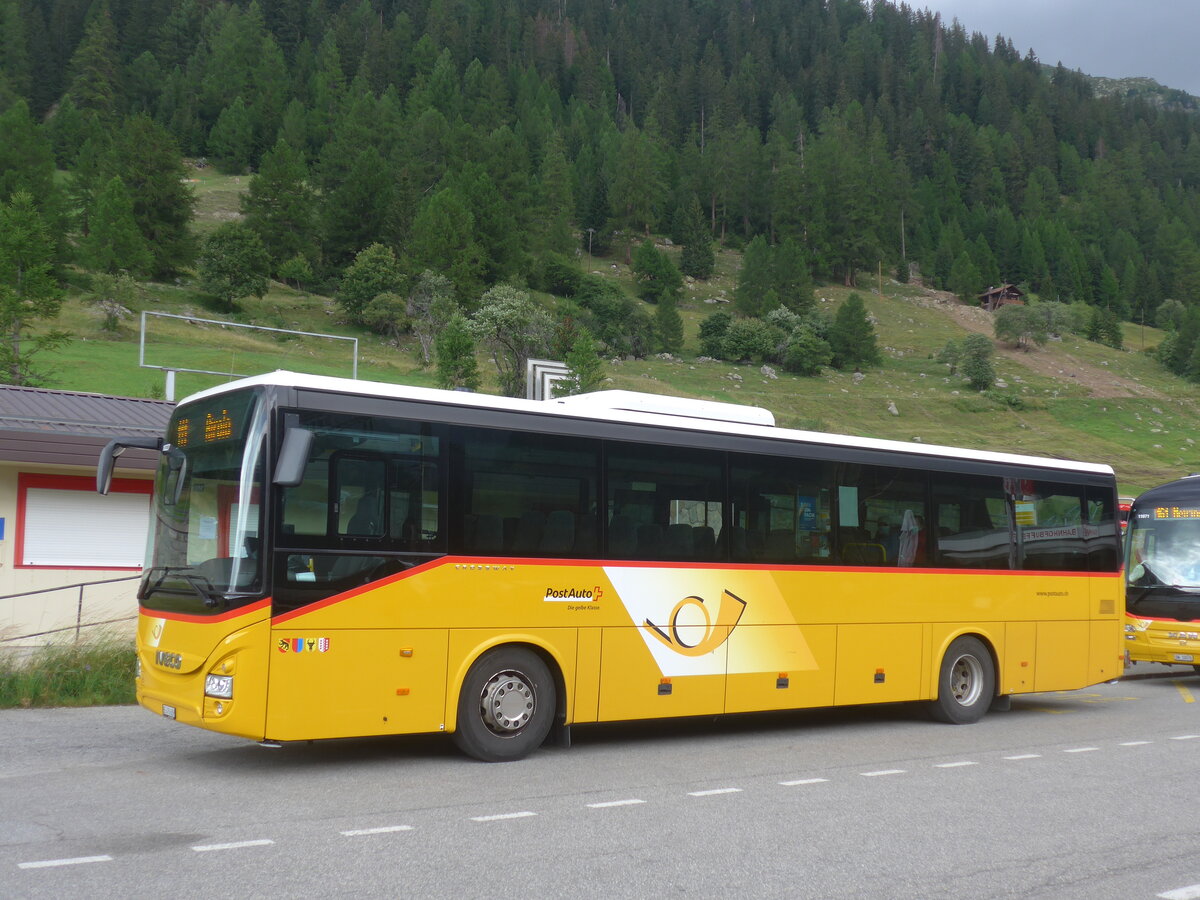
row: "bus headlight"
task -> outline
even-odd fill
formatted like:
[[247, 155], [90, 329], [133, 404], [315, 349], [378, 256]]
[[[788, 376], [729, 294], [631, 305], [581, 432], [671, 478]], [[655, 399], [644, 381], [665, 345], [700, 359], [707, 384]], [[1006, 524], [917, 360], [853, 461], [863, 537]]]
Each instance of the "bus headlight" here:
[[208, 674], [205, 680], [205, 695], [211, 697], [226, 699], [232, 699], [233, 689], [233, 676], [229, 675]]
[[140, 655], [135, 655], [135, 680], [141, 680], [142, 674], [142, 664]]

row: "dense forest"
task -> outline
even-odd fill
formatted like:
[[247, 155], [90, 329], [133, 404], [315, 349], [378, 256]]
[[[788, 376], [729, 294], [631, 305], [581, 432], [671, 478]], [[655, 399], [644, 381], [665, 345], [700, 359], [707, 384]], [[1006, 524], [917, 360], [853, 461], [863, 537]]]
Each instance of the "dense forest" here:
[[[966, 298], [1002, 281], [1018, 284], [1042, 299], [1089, 304], [1116, 317], [1173, 326], [1163, 361], [1181, 374], [1200, 375], [1200, 118], [1185, 109], [1093, 93], [1088, 77], [1019, 52], [1008, 39], [969, 33], [929, 12], [878, 0], [348, 0], [0, 0], [0, 234], [0, 298], [6, 332], [19, 335], [65, 265], [162, 279], [192, 269], [200, 248], [189, 226], [193, 207], [184, 160], [253, 175], [241, 209], [274, 277], [333, 287], [362, 252], [376, 244], [391, 250], [400, 274], [414, 285], [427, 270], [446, 278], [467, 311], [489, 287], [515, 282], [561, 292], [561, 263], [583, 253], [633, 258], [646, 234], [668, 235], [685, 249], [685, 273], [704, 278], [709, 244], [772, 251], [793, 284], [814, 277], [853, 286], [859, 273], [882, 267], [904, 280], [913, 272]], [[812, 298], [777, 281], [768, 287], [799, 314]], [[29, 249], [39, 235], [52, 246], [45, 255]], [[653, 281], [653, 258], [639, 272]]]

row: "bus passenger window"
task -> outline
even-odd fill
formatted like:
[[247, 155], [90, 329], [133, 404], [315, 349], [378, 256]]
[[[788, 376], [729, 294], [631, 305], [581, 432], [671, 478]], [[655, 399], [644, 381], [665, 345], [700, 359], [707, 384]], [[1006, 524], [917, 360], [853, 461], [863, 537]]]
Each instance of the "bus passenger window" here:
[[1022, 557], [1022, 568], [1028, 570], [1051, 571], [1088, 571], [1088, 565], [1084, 535], [1085, 500], [1083, 487], [1078, 486], [1026, 480], [1019, 481], [1019, 492], [1014, 498], [1015, 515]]
[[613, 443], [608, 447], [607, 557], [615, 559], [712, 560], [724, 558], [723, 458], [720, 453], [687, 448]]
[[830, 552], [832, 466], [825, 462], [738, 455], [731, 459], [730, 475], [733, 522], [731, 533], [731, 558], [737, 561], [785, 563], [813, 563], [828, 560]]
[[927, 540], [933, 547], [931, 565], [943, 568], [992, 569], [1011, 569], [1013, 565], [1007, 497], [1004, 490], [1004, 481], [1001, 477], [934, 473], [933, 478], [933, 529]]
[[842, 471], [838, 492], [839, 510], [839, 544], [841, 561], [849, 565], [864, 566], [911, 567], [927, 564], [926, 503], [927, 480], [924, 474], [905, 469], [872, 466], [846, 465]]
[[599, 462], [598, 443], [570, 437], [465, 427], [457, 432], [461, 450], [452, 478], [461, 489], [461, 534], [455, 541], [461, 552], [473, 555], [504, 555], [522, 557], [583, 557], [596, 555], [596, 527]]

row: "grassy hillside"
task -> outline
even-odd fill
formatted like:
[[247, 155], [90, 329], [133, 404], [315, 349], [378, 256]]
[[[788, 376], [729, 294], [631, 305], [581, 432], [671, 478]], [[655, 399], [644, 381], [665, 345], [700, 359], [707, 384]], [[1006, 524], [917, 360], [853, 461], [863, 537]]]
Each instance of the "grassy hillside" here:
[[[757, 405], [772, 409], [781, 425], [867, 436], [1108, 462], [1116, 468], [1122, 493], [1132, 494], [1200, 467], [1200, 389], [1165, 372], [1141, 349], [1154, 347], [1163, 336], [1156, 329], [1125, 325], [1126, 351], [1116, 351], [1072, 335], [1029, 353], [998, 348], [995, 366], [1003, 386], [985, 396], [975, 393], [933, 358], [949, 339], [960, 339], [972, 329], [991, 332], [986, 315], [917, 285], [863, 283], [859, 289], [874, 320], [885, 363], [861, 379], [831, 370], [816, 378], [764, 374], [758, 366], [696, 360], [698, 324], [732, 293], [740, 255], [720, 250], [716, 275], [707, 283], [687, 284], [681, 309], [688, 338], [681, 358], [606, 363], [612, 387]], [[422, 367], [416, 341], [409, 336], [396, 347], [346, 324], [332, 299], [273, 284], [265, 298], [243, 300], [235, 314], [218, 311], [193, 285], [144, 284], [139, 309], [359, 338], [359, 378], [432, 386], [433, 370]], [[150, 318], [145, 362], [250, 374], [281, 368], [349, 377], [351, 366], [349, 344]], [[41, 362], [54, 373], [53, 387], [138, 396], [162, 396], [164, 373], [140, 367], [138, 316], [124, 319], [116, 333], [102, 330], [102, 314], [88, 302], [86, 279], [80, 278], [56, 325], [72, 332], [77, 339]], [[197, 176], [201, 233], [235, 214], [237, 193], [247, 182], [203, 170]], [[615, 259], [584, 259], [587, 270], [631, 284], [629, 269]], [[177, 378], [177, 397], [227, 379], [182, 373]], [[850, 292], [836, 285], [817, 289], [818, 302], [832, 311]], [[492, 363], [481, 355], [481, 370], [491, 377]], [[493, 378], [484, 390], [496, 391]]]

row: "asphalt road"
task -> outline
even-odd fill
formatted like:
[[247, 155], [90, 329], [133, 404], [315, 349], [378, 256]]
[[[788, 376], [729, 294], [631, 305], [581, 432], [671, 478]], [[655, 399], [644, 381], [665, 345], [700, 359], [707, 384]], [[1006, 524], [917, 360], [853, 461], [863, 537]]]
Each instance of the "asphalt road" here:
[[1200, 898], [1200, 680], [1190, 669], [1140, 668], [1153, 674], [1081, 691], [1027, 696], [973, 726], [936, 725], [911, 705], [575, 729], [572, 749], [545, 749], [519, 763], [489, 765], [462, 758], [442, 736], [290, 745], [276, 751], [169, 722], [138, 708], [0, 711], [0, 897], [602, 897], [739, 896], [781, 898]]

